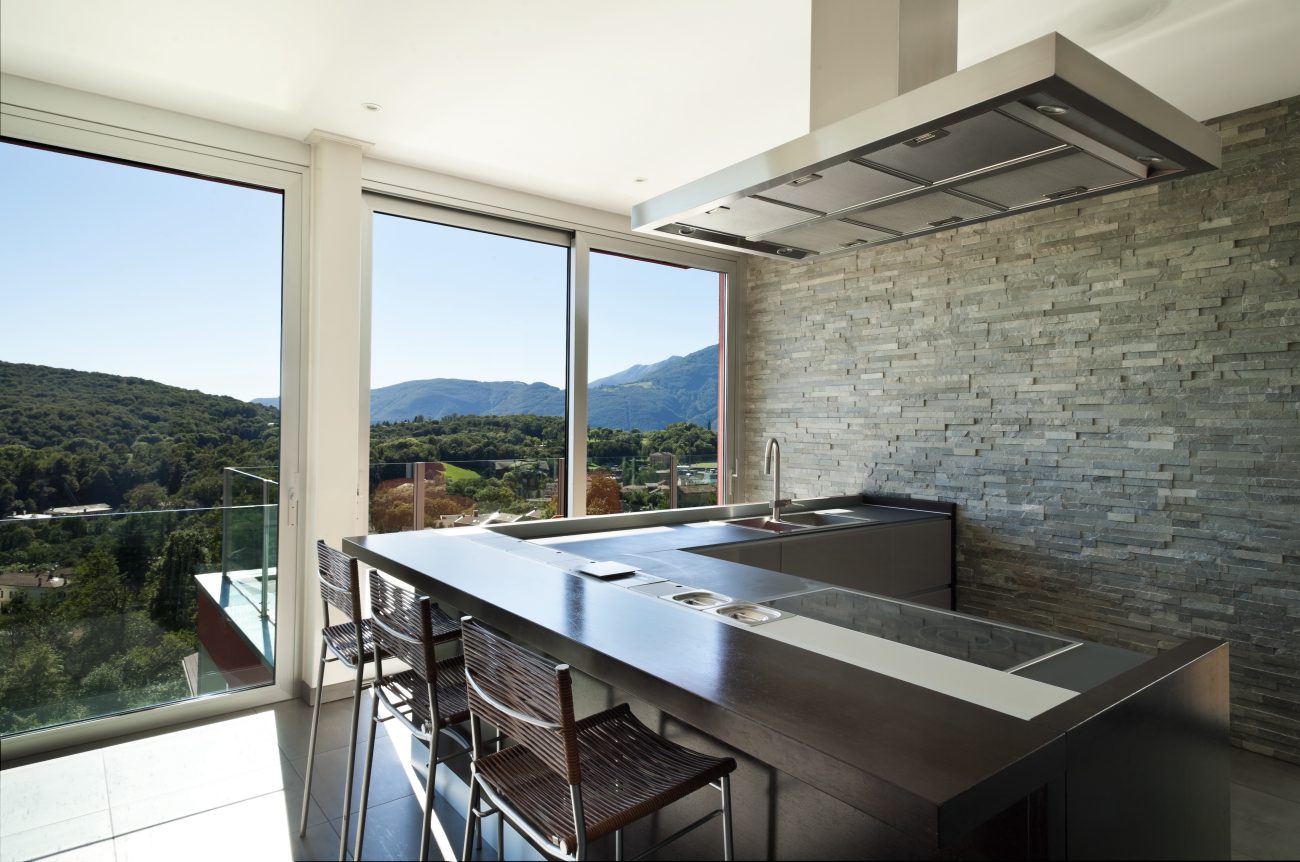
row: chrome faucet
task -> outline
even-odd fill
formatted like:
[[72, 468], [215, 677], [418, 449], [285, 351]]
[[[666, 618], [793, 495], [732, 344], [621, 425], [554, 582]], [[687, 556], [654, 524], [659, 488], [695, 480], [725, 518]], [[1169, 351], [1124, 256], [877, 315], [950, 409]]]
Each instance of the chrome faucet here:
[[773, 437], [767, 441], [765, 453], [765, 474], [773, 476], [773, 489], [771, 509], [771, 520], [780, 520], [781, 506], [790, 504], [791, 500], [780, 498], [780, 449], [777, 440]]

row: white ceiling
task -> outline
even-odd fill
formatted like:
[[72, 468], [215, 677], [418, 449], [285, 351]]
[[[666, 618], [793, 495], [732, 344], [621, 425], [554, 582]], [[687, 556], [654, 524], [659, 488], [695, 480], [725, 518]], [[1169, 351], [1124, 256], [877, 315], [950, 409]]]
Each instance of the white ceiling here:
[[[0, 68], [10, 73], [299, 139], [315, 128], [374, 142], [373, 156], [626, 214], [632, 204], [807, 132], [809, 0], [391, 0], [366, 4], [344, 0], [228, 0], [187, 4], [170, 0], [0, 0]], [[964, 66], [1056, 29], [1199, 120], [1300, 93], [1300, 1], [1280, 0], [960, 0], [959, 66]], [[363, 102], [379, 103], [380, 112], [365, 111]]]

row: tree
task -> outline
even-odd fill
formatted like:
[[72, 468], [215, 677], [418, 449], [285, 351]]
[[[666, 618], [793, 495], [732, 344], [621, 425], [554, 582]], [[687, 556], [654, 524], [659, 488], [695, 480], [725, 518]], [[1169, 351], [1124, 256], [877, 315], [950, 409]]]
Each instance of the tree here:
[[617, 480], [601, 469], [588, 474], [587, 501], [587, 513], [592, 515], [599, 514], [613, 514], [621, 511], [621, 502], [620, 489]]
[[197, 529], [183, 528], [168, 535], [159, 558], [151, 568], [145, 581], [151, 618], [166, 630], [194, 629], [196, 610], [196, 586], [192, 578], [208, 563], [205, 536]]

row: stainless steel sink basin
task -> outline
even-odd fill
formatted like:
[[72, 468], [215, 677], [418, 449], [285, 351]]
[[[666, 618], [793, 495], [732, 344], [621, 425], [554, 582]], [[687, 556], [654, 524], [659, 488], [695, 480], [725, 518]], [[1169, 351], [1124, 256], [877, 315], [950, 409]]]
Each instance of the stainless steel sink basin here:
[[820, 512], [797, 513], [783, 514], [781, 518], [782, 522], [812, 527], [836, 526], [840, 525], [869, 523], [870, 519], [853, 516]]
[[752, 626], [774, 621], [788, 615], [774, 608], [750, 602], [736, 602], [709, 609], [709, 613], [724, 617], [744, 624]]
[[706, 610], [733, 602], [731, 597], [706, 590], [689, 590], [661, 596], [665, 599], [694, 609]]
[[778, 521], [763, 516], [728, 521], [728, 523], [738, 526], [778, 533], [791, 532], [806, 529], [805, 525], [789, 522], [785, 519]]

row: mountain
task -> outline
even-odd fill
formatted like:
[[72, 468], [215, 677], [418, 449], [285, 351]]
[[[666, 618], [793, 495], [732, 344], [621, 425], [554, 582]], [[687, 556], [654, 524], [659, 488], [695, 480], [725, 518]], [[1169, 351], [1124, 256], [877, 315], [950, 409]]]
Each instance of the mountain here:
[[[684, 356], [676, 356], [648, 365], [635, 365], [591, 383], [588, 400], [589, 426], [622, 429], [657, 430], [675, 422], [690, 422], [712, 428], [717, 420], [718, 345], [712, 345]], [[510, 381], [488, 382], [441, 378], [403, 382], [371, 391], [371, 423], [408, 421], [419, 415], [432, 420], [452, 415], [503, 415], [530, 414], [546, 416], [564, 415], [563, 391], [547, 384]], [[276, 406], [279, 399], [256, 399], [256, 403]]]

